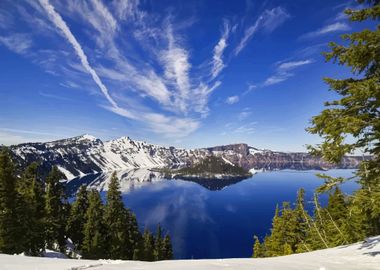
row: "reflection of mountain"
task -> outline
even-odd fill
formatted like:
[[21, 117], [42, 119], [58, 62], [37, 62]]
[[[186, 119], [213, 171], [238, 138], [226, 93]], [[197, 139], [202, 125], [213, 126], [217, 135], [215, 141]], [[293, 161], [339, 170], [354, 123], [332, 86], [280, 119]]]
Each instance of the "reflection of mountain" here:
[[[120, 181], [120, 185], [122, 193], [128, 193], [135, 190], [153, 183], [164, 181], [176, 181], [175, 179], [171, 180], [164, 179], [164, 174], [146, 169], [134, 169], [132, 170], [118, 171], [117, 175]], [[75, 178], [66, 182], [66, 190], [69, 195], [74, 195], [81, 185], [85, 185], [89, 188], [97, 189], [99, 191], [104, 191], [108, 190], [108, 186], [112, 173], [100, 173], [90, 174]], [[244, 179], [243, 177], [230, 179], [198, 179], [193, 177], [188, 179], [184, 178], [178, 179], [181, 180], [192, 182], [202, 186], [207, 189], [213, 191], [221, 190], [226, 187], [238, 183]]]
[[[161, 173], [151, 171], [147, 169], [131, 169], [133, 170], [118, 171], [117, 175], [120, 181], [121, 192], [126, 193], [150, 184], [151, 183], [162, 181], [166, 181]], [[111, 178], [112, 172], [102, 173], [90, 174], [67, 181], [66, 186], [67, 193], [72, 195], [76, 193], [80, 186], [84, 184], [89, 188], [97, 189], [99, 191], [104, 191], [108, 190], [108, 185]]]
[[238, 183], [248, 178], [244, 177], [228, 179], [199, 179], [192, 177], [190, 178], [181, 178], [180, 180], [188, 181], [196, 183], [211, 191], [216, 191], [224, 189], [224, 188]]

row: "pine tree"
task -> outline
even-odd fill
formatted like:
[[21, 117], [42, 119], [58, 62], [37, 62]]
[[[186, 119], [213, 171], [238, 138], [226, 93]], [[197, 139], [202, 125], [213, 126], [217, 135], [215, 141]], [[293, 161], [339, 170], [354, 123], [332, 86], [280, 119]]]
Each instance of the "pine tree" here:
[[[380, 28], [378, 24], [374, 30], [367, 29], [349, 34], [342, 35], [343, 46], [333, 42], [329, 44], [332, 51], [325, 53], [326, 60], [336, 62], [351, 69], [352, 76], [344, 79], [338, 79], [326, 78], [325, 80], [331, 89], [339, 95], [339, 99], [325, 103], [327, 108], [312, 119], [312, 126], [307, 130], [313, 134], [317, 134], [323, 138], [323, 143], [314, 147], [309, 147], [312, 153], [320, 156], [330, 162], [339, 163], [344, 155], [363, 150], [373, 157], [368, 160], [363, 160], [357, 173], [359, 179], [360, 189], [353, 194], [351, 214], [356, 216], [352, 219], [360, 222], [355, 223], [357, 230], [365, 235], [371, 235], [380, 234], [380, 143], [380, 110], [380, 100], [379, 96], [380, 88]], [[357, 9], [349, 9], [345, 11], [352, 22], [373, 21], [378, 22], [380, 18], [380, 2], [376, 0], [357, 0], [362, 6]], [[324, 192], [343, 182], [346, 179], [324, 176], [326, 183], [318, 190]]]
[[46, 237], [47, 247], [51, 248], [55, 248], [55, 244], [57, 244], [60, 250], [63, 251], [65, 246], [65, 226], [67, 218], [68, 205], [66, 201], [66, 197], [63, 185], [59, 181], [66, 178], [64, 174], [60, 172], [56, 166], [53, 166], [51, 171], [46, 179], [46, 194], [45, 198], [46, 228]]
[[28, 255], [37, 256], [41, 254], [45, 246], [45, 228], [44, 219], [45, 215], [44, 206], [44, 189], [42, 181], [38, 176], [38, 163], [33, 163], [27, 167], [23, 175], [19, 185], [19, 191], [22, 199], [23, 207], [23, 217], [24, 233], [26, 240], [26, 247], [25, 251]]
[[174, 259], [173, 258], [173, 253], [171, 239], [169, 235], [170, 234], [167, 234], [164, 239], [163, 242], [163, 259], [168, 260]]
[[108, 251], [108, 257], [111, 259], [130, 259], [133, 255], [133, 250], [130, 245], [128, 232], [129, 230], [126, 210], [123, 203], [120, 190], [119, 181], [115, 173], [113, 173], [108, 187], [108, 191], [106, 197], [106, 203], [105, 208], [104, 219], [105, 225], [107, 229], [107, 242], [109, 246]]
[[326, 229], [328, 236], [329, 241], [335, 246], [345, 244], [347, 244], [352, 241], [355, 237], [354, 235], [355, 233], [352, 229], [350, 220], [348, 218], [349, 211], [348, 206], [345, 200], [345, 196], [337, 186], [334, 191], [329, 193], [328, 204], [324, 210], [326, 218], [328, 224]]
[[86, 213], [89, 205], [88, 196], [88, 192], [85, 185], [82, 185], [79, 189], [78, 193], [77, 193], [75, 202], [71, 205], [70, 215], [67, 222], [66, 228], [68, 237], [71, 239], [76, 246], [77, 250], [81, 250], [83, 242], [84, 236], [84, 226], [86, 222]]
[[9, 254], [20, 253], [25, 250], [25, 239], [23, 229], [21, 215], [23, 211], [21, 209], [20, 211], [21, 203], [20, 197], [16, 189], [17, 179], [14, 174], [14, 167], [9, 153], [7, 149], [3, 149], [0, 153], [0, 252]]
[[100, 195], [96, 190], [91, 190], [88, 196], [89, 204], [86, 213], [86, 221], [84, 225], [84, 230], [83, 234], [84, 236], [82, 248], [82, 253], [84, 258], [93, 259], [97, 259], [106, 258], [106, 250], [105, 227], [103, 221], [104, 209]]
[[278, 204], [276, 207], [275, 214], [273, 218], [272, 223], [271, 234], [265, 238], [264, 244], [266, 251], [266, 255], [270, 257], [274, 256], [278, 256], [282, 255], [283, 248], [282, 246], [283, 236], [283, 232], [282, 227], [283, 223], [282, 219], [279, 214], [279, 209]]
[[139, 230], [137, 220], [135, 215], [128, 209], [126, 209], [127, 221], [127, 228], [125, 228], [129, 231], [127, 233], [129, 238], [127, 243], [129, 247], [127, 250], [129, 252], [133, 252], [126, 255], [130, 259], [141, 257], [142, 249], [142, 236]]
[[150, 231], [146, 229], [144, 232], [143, 237], [143, 255], [142, 259], [146, 261], [154, 261], [154, 245], [155, 241], [154, 237]]
[[305, 192], [303, 188], [302, 188], [298, 191], [297, 195], [296, 206], [294, 210], [295, 220], [296, 225], [295, 232], [295, 237], [292, 249], [293, 249], [294, 252], [307, 251], [308, 251], [308, 248], [305, 243], [309, 229], [310, 216], [308, 214], [305, 209], [305, 204], [304, 200]]
[[154, 258], [156, 261], [165, 259], [164, 258], [163, 253], [163, 247], [162, 230], [160, 224], [158, 224], [157, 227], [155, 239], [154, 246]]
[[254, 239], [253, 253], [252, 257], [255, 258], [265, 257], [265, 252], [263, 248], [263, 244], [261, 244], [259, 239], [255, 234]]

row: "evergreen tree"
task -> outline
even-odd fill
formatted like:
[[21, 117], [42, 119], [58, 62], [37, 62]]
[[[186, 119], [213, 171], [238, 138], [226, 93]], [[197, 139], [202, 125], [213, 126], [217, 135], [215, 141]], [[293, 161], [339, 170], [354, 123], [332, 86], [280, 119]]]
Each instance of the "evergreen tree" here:
[[170, 234], [167, 234], [164, 239], [163, 242], [163, 257], [165, 260], [169, 260], [173, 259], [173, 253], [171, 239], [169, 235]]
[[[310, 147], [312, 153], [321, 156], [327, 161], [339, 163], [344, 155], [361, 149], [372, 156], [371, 160], [363, 160], [357, 173], [361, 187], [353, 196], [350, 212], [358, 222], [356, 230], [366, 235], [380, 234], [380, 143], [380, 110], [380, 100], [379, 96], [380, 88], [380, 28], [378, 24], [374, 30], [367, 29], [349, 34], [341, 35], [345, 44], [330, 43], [331, 51], [325, 54], [327, 62], [331, 60], [351, 69], [353, 76], [343, 79], [335, 79], [329, 78], [325, 79], [331, 89], [339, 95], [339, 99], [324, 104], [328, 107], [312, 119], [312, 126], [307, 130], [312, 133], [320, 135], [323, 139], [323, 143], [314, 147]], [[380, 2], [376, 0], [357, 0], [362, 6], [358, 9], [349, 9], [345, 11], [352, 22], [373, 21], [378, 22], [380, 18]], [[324, 176], [326, 183], [318, 191], [326, 191], [341, 183], [345, 179]]]
[[66, 197], [63, 184], [59, 181], [66, 178], [64, 174], [60, 172], [56, 166], [53, 166], [51, 171], [46, 179], [46, 188], [45, 205], [46, 221], [45, 225], [46, 227], [46, 237], [47, 247], [51, 248], [55, 248], [55, 244], [57, 244], [60, 250], [63, 251], [65, 246], [65, 230], [67, 217], [68, 205], [66, 201]]
[[82, 252], [84, 258], [95, 259], [106, 258], [106, 250], [105, 227], [103, 221], [104, 209], [100, 195], [96, 190], [91, 190], [88, 196], [89, 204], [86, 213], [86, 221], [84, 225]]
[[154, 237], [150, 231], [146, 229], [144, 232], [142, 239], [143, 243], [143, 255], [142, 259], [146, 261], [154, 261], [154, 245], [155, 241]]
[[108, 187], [108, 191], [106, 197], [106, 203], [105, 208], [104, 219], [105, 225], [107, 229], [107, 242], [109, 246], [108, 249], [108, 257], [111, 259], [131, 259], [133, 255], [133, 250], [129, 242], [128, 214], [126, 212], [122, 199], [120, 190], [119, 181], [115, 173], [113, 173]]
[[44, 206], [45, 205], [44, 198], [44, 189], [42, 181], [38, 176], [38, 163], [33, 163], [27, 167], [23, 175], [19, 185], [19, 191], [22, 199], [23, 207], [22, 206], [23, 212], [22, 217], [24, 228], [24, 233], [26, 240], [25, 252], [30, 255], [37, 256], [41, 254], [45, 246], [45, 232], [44, 219], [45, 215]]
[[154, 258], [156, 261], [165, 259], [164, 258], [163, 253], [163, 247], [162, 230], [160, 224], [158, 224], [155, 238], [154, 247]]
[[81, 250], [83, 242], [84, 236], [84, 226], [86, 222], [86, 213], [89, 205], [88, 196], [88, 192], [85, 185], [82, 185], [79, 189], [78, 193], [77, 193], [75, 202], [71, 205], [70, 215], [68, 219], [66, 228], [68, 237], [71, 239], [76, 246], [77, 250]]
[[259, 239], [255, 234], [254, 239], [253, 253], [252, 257], [255, 258], [265, 257], [265, 252], [263, 248], [263, 244], [261, 244]]
[[3, 149], [0, 153], [0, 252], [9, 254], [20, 253], [25, 250], [25, 240], [21, 216], [23, 212], [20, 208], [21, 207], [21, 203], [20, 197], [16, 189], [17, 179], [14, 174], [14, 167], [9, 153], [7, 149]]
[[283, 223], [281, 218], [279, 215], [279, 209], [278, 204], [276, 207], [275, 214], [272, 221], [272, 225], [271, 232], [270, 236], [267, 236], [264, 241], [264, 245], [266, 250], [266, 256], [270, 256], [269, 257], [282, 255], [282, 249], [283, 251], [282, 244], [283, 234], [282, 227], [282, 223]]
[[349, 215], [348, 210], [349, 212], [348, 206], [345, 200], [345, 196], [337, 186], [334, 191], [329, 193], [328, 204], [324, 210], [326, 218], [328, 224], [326, 229], [328, 236], [329, 241], [335, 246], [345, 244], [347, 244], [356, 238], [355, 233], [352, 228], [351, 222], [348, 218]]
[[130, 259], [141, 257], [142, 249], [142, 236], [139, 230], [137, 220], [135, 215], [128, 209], [126, 209], [127, 219], [127, 228], [125, 228], [129, 231], [127, 233], [129, 238], [128, 241], [129, 248], [126, 250], [129, 252], [134, 252], [131, 254], [127, 254], [127, 257]]

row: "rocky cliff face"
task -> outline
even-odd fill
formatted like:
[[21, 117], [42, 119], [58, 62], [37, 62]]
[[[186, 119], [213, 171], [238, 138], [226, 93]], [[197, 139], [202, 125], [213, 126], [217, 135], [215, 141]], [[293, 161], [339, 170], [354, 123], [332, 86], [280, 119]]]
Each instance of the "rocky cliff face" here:
[[55, 165], [70, 179], [87, 174], [142, 168], [182, 167], [194, 164], [208, 156], [214, 155], [222, 158], [225, 162], [240, 166], [246, 169], [326, 169], [335, 167], [344, 168], [355, 168], [362, 158], [356, 157], [345, 157], [337, 167], [327, 163], [306, 153], [288, 153], [257, 149], [246, 144], [236, 144], [189, 150], [155, 145], [125, 137], [104, 142], [90, 135], [84, 135], [77, 137], [44, 143], [27, 143], [11, 146], [10, 149], [20, 169], [35, 161], [39, 162], [43, 170]]

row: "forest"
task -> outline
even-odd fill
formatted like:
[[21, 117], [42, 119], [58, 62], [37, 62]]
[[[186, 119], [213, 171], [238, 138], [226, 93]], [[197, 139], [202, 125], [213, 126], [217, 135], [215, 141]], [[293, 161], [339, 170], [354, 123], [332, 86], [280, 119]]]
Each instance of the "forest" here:
[[[270, 232], [264, 239], [255, 238], [253, 257], [267, 257], [284, 255], [338, 246], [352, 243], [363, 240], [367, 237], [380, 234], [380, 86], [380, 27], [378, 23], [375, 30], [366, 29], [362, 31], [341, 35], [343, 45], [331, 42], [330, 47], [331, 51], [324, 53], [326, 61], [332, 61], [351, 70], [352, 76], [344, 79], [325, 78], [325, 82], [329, 85], [330, 90], [335, 92], [341, 98], [325, 103], [326, 109], [311, 119], [311, 126], [307, 129], [310, 133], [319, 135], [322, 139], [322, 143], [316, 146], [309, 146], [310, 152], [329, 162], [338, 163], [344, 155], [355, 153], [359, 151], [370, 155], [371, 159], [362, 161], [355, 175], [350, 179], [336, 178], [323, 174], [318, 175], [326, 181], [322, 186], [317, 189], [313, 199], [314, 205], [314, 212], [311, 216], [305, 211], [304, 190], [299, 190], [295, 207], [288, 202], [284, 202], [281, 207], [276, 208]], [[359, 0], [358, 4], [362, 4], [361, 9], [346, 9], [345, 13], [351, 22], [358, 23], [370, 20], [378, 22], [380, 17], [380, 0]], [[359, 187], [352, 195], [346, 195], [339, 189], [339, 185], [354, 178], [358, 181]], [[327, 206], [321, 207], [318, 198], [321, 193], [327, 193], [329, 197]]]
[[96, 189], [88, 190], [85, 186], [81, 186], [74, 201], [70, 203], [65, 191], [65, 187], [61, 181], [65, 176], [54, 166], [45, 179], [39, 177], [38, 163], [31, 163], [21, 176], [17, 175], [8, 150], [4, 148], [0, 154], [0, 252], [8, 254], [23, 254], [33, 256], [41, 256], [47, 250], [53, 250], [58, 251], [72, 258], [105, 259], [118, 259], [151, 261], [173, 259], [173, 253], [169, 234], [164, 235], [159, 223], [154, 234], [147, 229], [143, 233], [140, 233], [136, 217], [132, 211], [124, 206], [121, 195], [119, 181], [115, 173], [111, 177], [105, 199]]

